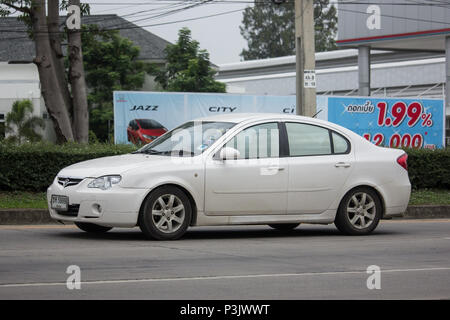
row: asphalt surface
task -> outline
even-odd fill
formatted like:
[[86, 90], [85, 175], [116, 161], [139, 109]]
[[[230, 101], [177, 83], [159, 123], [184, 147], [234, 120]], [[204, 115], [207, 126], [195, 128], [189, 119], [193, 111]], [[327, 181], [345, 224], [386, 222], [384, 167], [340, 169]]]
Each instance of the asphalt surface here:
[[[291, 232], [281, 232], [262, 226], [191, 228], [182, 240], [166, 242], [145, 240], [139, 229], [114, 229], [105, 235], [91, 235], [80, 231], [73, 226], [0, 226], [0, 299], [450, 299], [450, 220], [383, 221], [372, 235], [355, 237], [341, 235], [333, 226], [321, 226], [303, 225]], [[81, 271], [81, 289], [69, 290], [66, 286], [66, 270], [69, 265], [78, 265]], [[368, 290], [366, 283], [369, 276], [366, 271], [371, 264], [381, 268], [381, 289]]]

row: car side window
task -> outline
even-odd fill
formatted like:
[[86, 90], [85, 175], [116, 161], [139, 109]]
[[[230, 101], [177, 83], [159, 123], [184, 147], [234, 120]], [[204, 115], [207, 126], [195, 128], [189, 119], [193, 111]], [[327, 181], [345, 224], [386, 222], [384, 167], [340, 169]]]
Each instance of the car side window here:
[[350, 145], [347, 139], [346, 139], [342, 136], [341, 135], [336, 133], [337, 132], [332, 132], [333, 145], [335, 154], [344, 154], [349, 152], [350, 146]]
[[302, 156], [325, 155], [332, 155], [332, 150], [329, 131], [328, 129], [313, 125], [298, 123], [290, 123], [289, 121], [286, 125], [290, 155], [291, 156]]
[[279, 157], [279, 130], [277, 122], [272, 122], [253, 126], [243, 130], [233, 137], [230, 141], [225, 144], [225, 147], [231, 147], [237, 149], [240, 153], [240, 157], [237, 159], [249, 159], [272, 158]]

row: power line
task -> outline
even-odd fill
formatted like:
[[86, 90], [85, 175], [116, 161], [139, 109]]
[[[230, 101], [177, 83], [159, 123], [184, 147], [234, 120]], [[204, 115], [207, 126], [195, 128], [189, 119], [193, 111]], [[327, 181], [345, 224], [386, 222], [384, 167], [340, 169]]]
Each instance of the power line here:
[[[243, 9], [233, 10], [221, 13], [198, 17], [168, 22], [145, 25], [135, 25], [124, 27], [120, 27], [139, 22], [163, 17], [195, 7], [204, 4], [213, 4], [218, 2], [213, 0], [205, 0], [200, 2], [198, 1], [191, 5], [150, 16], [141, 19], [129, 21], [128, 20], [122, 24], [113, 28], [105, 28], [98, 31], [123, 30], [141, 28], [164, 25], [196, 20], [222, 15], [245, 10]], [[446, 25], [450, 25], [450, 22], [415, 18], [385, 14], [381, 14], [381, 16], [395, 19], [399, 19], [423, 22], [443, 24]], [[357, 10], [345, 9], [341, 7], [338, 11], [350, 12], [354, 13], [367, 15], [366, 12]], [[0, 30], [0, 32], [27, 33], [27, 30], [11, 30], [3, 29], [5, 30]], [[348, 1], [341, 4], [369, 4], [365, 2], [363, 2]], [[123, 17], [145, 12], [152, 11], [153, 9], [148, 10], [144, 10], [122, 16]], [[16, 37], [14, 38], [3, 38], [3, 40], [12, 40], [24, 38], [29, 38], [27, 37]], [[436, 5], [436, 3], [420, 3], [420, 5], [429, 5], [433, 4]], [[97, 22], [105, 21], [110, 18], [106, 18], [103, 20], [98, 20]], [[236, 1], [227, 1], [221, 0], [224, 2], [238, 2]], [[172, 3], [180, 4], [179, 0]], [[419, 5], [419, 3], [413, 3], [413, 5]], [[84, 32], [91, 32], [89, 31], [81, 31]], [[375, 2], [371, 2], [372, 5]]]
[[[130, 27], [129, 25], [134, 23], [153, 19], [165, 17], [170, 15], [196, 7], [203, 4], [209, 3], [213, 0], [199, 0], [194, 3], [186, 6], [185, 5], [185, 0], [181, 5], [185, 7], [170, 10], [165, 12], [155, 14], [142, 18], [135, 20], [131, 20], [123, 19], [126, 20], [113, 28], [105, 28], [104, 31], [110, 30], [114, 30], [129, 29]], [[28, 33], [28, 29], [0, 29], [0, 32], [21, 33]], [[122, 18], [132, 16], [138, 13], [151, 12], [155, 10], [155, 9], [141, 10], [137, 12], [127, 14], [118, 17]], [[90, 24], [100, 23], [113, 19], [110, 17], [101, 17], [90, 22]], [[175, 6], [180, 6], [180, 3], [173, 3], [169, 6], [164, 7], [167, 8], [173, 8]], [[121, 26], [129, 26], [123, 28]], [[63, 33], [61, 30], [59, 33]], [[86, 30], [81, 32], [87, 32]], [[9, 39], [8, 37], [3, 39]]]
[[[153, 24], [139, 26], [137, 25], [132, 26], [128, 28], [113, 29], [107, 29], [99, 30], [99, 32], [102, 32], [114, 30], [119, 30], [117, 31], [123, 30], [152, 27], [165, 25], [172, 24], [180, 23], [184, 22], [197, 20], [209, 18], [234, 13], [245, 10], [246, 9], [234, 9], [236, 10], [226, 11], [224, 12], [197, 17], [185, 19], [172, 21]], [[11, 40], [26, 39], [30, 39], [26, 36], [20, 36], [22, 37], [9, 38], [5, 38], [2, 40]], [[88, 32], [92, 32], [90, 31], [85, 31]]]

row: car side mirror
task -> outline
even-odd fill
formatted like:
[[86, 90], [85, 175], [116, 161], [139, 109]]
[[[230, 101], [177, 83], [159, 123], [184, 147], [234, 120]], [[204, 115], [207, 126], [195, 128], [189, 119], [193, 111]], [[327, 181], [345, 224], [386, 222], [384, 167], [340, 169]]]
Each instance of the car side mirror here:
[[221, 161], [230, 160], [234, 160], [239, 158], [240, 157], [240, 153], [237, 149], [229, 147], [225, 147], [220, 150], [218, 160], [223, 160]]

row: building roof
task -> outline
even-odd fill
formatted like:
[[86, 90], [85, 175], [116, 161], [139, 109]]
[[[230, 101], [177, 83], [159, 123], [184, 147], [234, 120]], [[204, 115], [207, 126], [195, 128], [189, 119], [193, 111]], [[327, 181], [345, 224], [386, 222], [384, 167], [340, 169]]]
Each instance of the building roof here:
[[[253, 89], [257, 89], [256, 81], [274, 79], [291, 78], [295, 78], [296, 74], [296, 61], [295, 56], [286, 56], [282, 57], [238, 62], [219, 65], [219, 71], [216, 76], [216, 80], [229, 84], [237, 82], [254, 81], [255, 85]], [[435, 52], [395, 51], [371, 50], [371, 66], [372, 70], [376, 69], [397, 68], [419, 65], [433, 64], [445, 62], [445, 58], [443, 54]], [[316, 68], [316, 74], [320, 79], [320, 75], [333, 73], [334, 74], [345, 72], [357, 72], [358, 68], [358, 49], [345, 49], [326, 52], [319, 52], [315, 54]], [[269, 84], [264, 94], [281, 94], [279, 88], [271, 88]], [[411, 75], [405, 75], [405, 83], [411, 84]], [[335, 88], [343, 83], [349, 84], [349, 82], [341, 81], [331, 86]], [[397, 80], [399, 76], [393, 77], [391, 76], [386, 84], [392, 83], [393, 79]], [[257, 93], [253, 91], [245, 91], [240, 93]], [[295, 93], [290, 91], [289, 95]], [[432, 83], [435, 83], [433, 78]]]
[[[84, 16], [81, 23], [88, 24], [96, 24], [103, 29], [121, 29], [119, 32], [121, 36], [129, 39], [137, 46], [141, 48], [139, 58], [141, 60], [150, 60], [156, 62], [163, 62], [165, 58], [164, 48], [170, 43], [150, 32], [114, 14], [96, 15]], [[26, 28], [23, 22], [18, 20], [17, 17], [2, 17], [0, 20], [0, 61], [31, 61], [35, 56], [35, 49], [33, 41], [28, 38], [25, 32]], [[62, 25], [66, 17], [60, 17]], [[8, 30], [6, 33], [1, 30]]]

